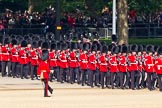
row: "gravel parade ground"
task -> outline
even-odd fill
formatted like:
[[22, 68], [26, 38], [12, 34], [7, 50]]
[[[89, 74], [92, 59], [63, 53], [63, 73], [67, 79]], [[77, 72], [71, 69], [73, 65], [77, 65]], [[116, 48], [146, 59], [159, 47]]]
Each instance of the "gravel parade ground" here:
[[0, 107], [3, 108], [161, 108], [162, 106], [162, 92], [159, 92], [157, 88], [155, 91], [150, 91], [146, 89], [140, 90], [135, 90], [107, 89], [95, 88], [91, 88], [87, 86], [82, 87], [82, 86], [77, 84], [73, 84], [73, 85], [65, 83], [61, 84], [57, 82], [50, 82], [49, 84], [54, 90], [53, 94], [52, 95], [50, 94], [51, 97], [43, 97], [43, 86], [41, 82], [37, 80], [31, 81], [33, 80], [27, 79], [15, 79], [7, 77], [0, 77]]

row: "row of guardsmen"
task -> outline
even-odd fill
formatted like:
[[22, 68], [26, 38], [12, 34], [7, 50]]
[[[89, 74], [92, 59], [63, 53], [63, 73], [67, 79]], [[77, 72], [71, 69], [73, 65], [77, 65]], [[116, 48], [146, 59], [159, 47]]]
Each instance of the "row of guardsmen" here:
[[37, 40], [29, 41], [22, 39], [10, 38], [5, 38], [0, 46], [0, 57], [2, 77], [7, 75], [14, 78], [17, 77], [22, 79], [25, 78], [38, 79], [37, 72], [37, 68], [39, 65], [41, 54], [43, 49], [47, 49], [49, 52], [49, 56], [48, 61], [51, 71], [49, 79], [51, 81], [56, 80], [62, 83], [67, 82], [72, 84], [76, 82], [84, 86], [85, 84], [92, 87], [96, 86], [99, 87], [101, 86], [104, 90], [105, 87], [115, 89], [113, 88], [129, 89], [129, 88], [133, 90], [138, 89], [145, 88], [147, 87], [150, 91], [158, 87], [161, 92], [162, 90], [162, 47], [158, 46], [148, 45], [137, 45], [135, 44], [127, 46], [125, 45], [118, 45], [113, 44], [107, 45], [103, 42], [96, 41], [84, 43], [60, 41], [61, 42], [52, 41], [52, 42], [40, 40], [36, 41]]

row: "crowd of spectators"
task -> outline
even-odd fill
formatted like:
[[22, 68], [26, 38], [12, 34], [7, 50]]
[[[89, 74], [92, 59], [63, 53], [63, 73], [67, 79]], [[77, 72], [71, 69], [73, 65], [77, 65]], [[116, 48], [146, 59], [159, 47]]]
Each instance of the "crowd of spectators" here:
[[[12, 28], [31, 27], [35, 28], [42, 27], [46, 30], [46, 29], [51, 32], [52, 31], [54, 30], [55, 26], [55, 9], [50, 6], [43, 10], [45, 11], [39, 12], [28, 13], [28, 11], [22, 12], [21, 11], [13, 12], [7, 8], [5, 13], [0, 15], [0, 30], [4, 28]], [[75, 12], [71, 13], [66, 12], [62, 13], [61, 14], [61, 24], [63, 28], [66, 32], [66, 29], [78, 27], [93, 27], [97, 28], [100, 27], [104, 28], [111, 27], [112, 17], [112, 12], [105, 6], [102, 10], [102, 14], [98, 16], [88, 16], [81, 12], [77, 10]], [[160, 12], [155, 12], [155, 14], [148, 16], [144, 14], [137, 14], [135, 10], [131, 10], [133, 11], [130, 11], [128, 16], [128, 20], [130, 24], [141, 23], [157, 23], [162, 24], [162, 11]], [[110, 23], [110, 27], [109, 25]]]

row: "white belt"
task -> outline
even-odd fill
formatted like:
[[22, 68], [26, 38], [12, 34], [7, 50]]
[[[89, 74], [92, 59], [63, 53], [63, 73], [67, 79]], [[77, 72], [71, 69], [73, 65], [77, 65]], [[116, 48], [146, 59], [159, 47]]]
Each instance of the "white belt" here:
[[67, 60], [60, 60], [63, 62], [67, 62]]
[[107, 65], [107, 63], [102, 63], [99, 65]]
[[138, 64], [136, 63], [129, 63], [132, 64]]
[[148, 64], [148, 66], [154, 66], [154, 64]]
[[20, 57], [23, 58], [28, 58], [26, 57]]
[[112, 64], [110, 65], [117, 66], [117, 64], [116, 64]]
[[20, 56], [18, 55], [11, 55], [14, 56]]
[[72, 62], [76, 62], [78, 60], [71, 60]]
[[81, 61], [84, 63], [88, 63], [88, 61]]
[[127, 64], [119, 64], [122, 66], [127, 66]]
[[58, 59], [51, 59], [52, 61], [56, 61]]
[[39, 59], [37, 58], [31, 58], [34, 59]]
[[3, 53], [1, 54], [8, 55], [9, 55], [9, 53]]
[[89, 63], [95, 64], [95, 62], [91, 62]]

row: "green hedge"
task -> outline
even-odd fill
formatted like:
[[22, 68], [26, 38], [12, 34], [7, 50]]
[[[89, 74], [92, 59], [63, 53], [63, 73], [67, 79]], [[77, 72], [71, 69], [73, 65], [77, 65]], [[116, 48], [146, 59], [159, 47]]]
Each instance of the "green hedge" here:
[[[162, 38], [154, 38], [142, 39], [138, 39], [133, 38], [129, 39], [129, 44], [145, 44], [146, 45], [147, 44], [158, 45], [162, 46]], [[111, 40], [107, 38], [100, 38], [102, 39], [99, 39], [107, 42], [107, 44], [111, 43]]]

